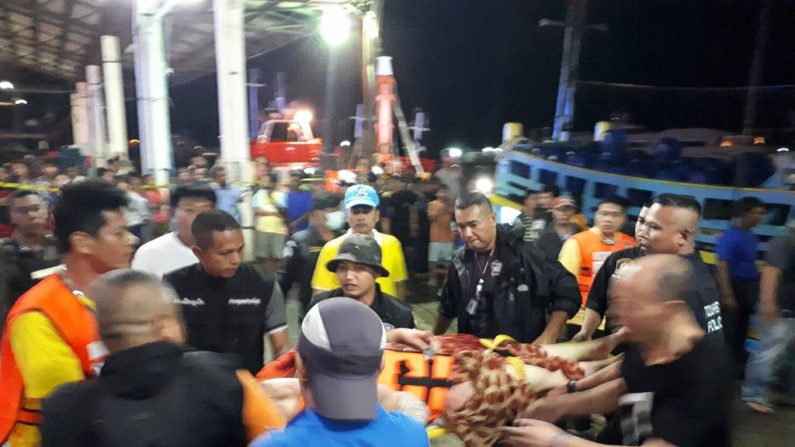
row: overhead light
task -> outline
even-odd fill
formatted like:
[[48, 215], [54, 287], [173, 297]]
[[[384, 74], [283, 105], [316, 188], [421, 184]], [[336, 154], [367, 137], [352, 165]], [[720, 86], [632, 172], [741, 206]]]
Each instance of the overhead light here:
[[459, 158], [461, 157], [463, 153], [462, 149], [456, 147], [452, 147], [448, 149], [448, 153], [451, 158]]
[[340, 146], [343, 147], [347, 147], [351, 146], [351, 142], [348, 140], [344, 140], [340, 142]]
[[777, 149], [777, 152], [782, 153], [791, 151], [790, 150], [790, 149], [786, 147], [781, 147]]
[[15, 105], [26, 105], [29, 103], [24, 99], [15, 99], [14, 102]]
[[324, 11], [320, 21], [319, 31], [324, 40], [331, 46], [336, 46], [345, 42], [350, 35], [351, 21], [346, 11], [341, 8], [329, 8]]
[[300, 110], [295, 112], [294, 117], [295, 121], [297, 121], [300, 123], [308, 123], [312, 121], [313, 117], [313, 115], [311, 111], [307, 110]]
[[0, 81], [0, 90], [7, 90], [14, 89], [14, 85], [10, 81], [4, 80], [2, 81]]
[[480, 177], [475, 182], [475, 190], [484, 194], [490, 194], [493, 190], [494, 185], [492, 179], [485, 177]]

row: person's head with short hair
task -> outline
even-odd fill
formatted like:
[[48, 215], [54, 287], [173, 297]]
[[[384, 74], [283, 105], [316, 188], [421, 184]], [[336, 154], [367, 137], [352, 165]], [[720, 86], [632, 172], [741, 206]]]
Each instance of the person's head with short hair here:
[[522, 212], [526, 215], [533, 215], [538, 207], [539, 197], [540, 193], [538, 191], [530, 189], [532, 190], [528, 190], [523, 201]]
[[96, 169], [97, 178], [110, 184], [113, 184], [116, 174], [112, 169], [106, 168], [101, 167]]
[[197, 215], [192, 224], [192, 235], [195, 242], [191, 249], [198, 259], [204, 272], [212, 277], [229, 278], [234, 276], [243, 258], [244, 239], [241, 226], [233, 216], [226, 212], [219, 210], [210, 210]]
[[459, 233], [469, 249], [479, 253], [491, 250], [495, 246], [497, 233], [497, 218], [489, 200], [484, 194], [477, 192], [468, 192], [455, 201], [455, 217]]
[[568, 196], [560, 196], [552, 201], [552, 205], [551, 210], [555, 224], [563, 226], [571, 224], [571, 220], [576, 213], [578, 209], [576, 202], [574, 199]]
[[380, 200], [375, 189], [367, 185], [357, 184], [348, 188], [345, 193], [344, 200], [344, 205], [347, 215], [347, 221], [352, 231], [361, 234], [372, 235], [380, 216], [379, 208]]
[[600, 200], [595, 213], [594, 226], [598, 229], [600, 233], [606, 237], [612, 238], [623, 226], [626, 221], [625, 207], [623, 199], [617, 196], [608, 196]]
[[193, 238], [191, 230], [192, 225], [195, 218], [200, 213], [214, 209], [217, 201], [215, 193], [209, 186], [202, 184], [192, 184], [181, 185], [175, 188], [171, 194], [171, 208], [174, 215], [177, 235], [182, 242], [189, 246], [193, 245]]
[[191, 182], [192, 173], [193, 171], [187, 168], [182, 168], [178, 170], [177, 178], [177, 182], [180, 184], [187, 184]]
[[111, 171], [112, 171], [114, 175], [118, 174], [119, 171], [121, 167], [121, 162], [119, 158], [120, 157], [114, 157], [107, 160], [107, 168]]
[[45, 232], [45, 228], [47, 217], [47, 209], [38, 193], [32, 190], [18, 189], [11, 194], [7, 200], [7, 205], [9, 209], [10, 219], [11, 224], [21, 236], [30, 237], [41, 235]]
[[126, 195], [120, 190], [105, 182], [93, 180], [67, 185], [62, 189], [62, 193], [53, 210], [53, 217], [55, 225], [54, 232], [61, 253], [65, 254], [68, 269], [71, 258], [84, 260], [97, 273], [101, 274], [111, 270], [129, 267], [138, 239], [128, 231], [124, 210], [128, 203]]
[[180, 309], [175, 302], [178, 298], [175, 292], [156, 276], [146, 272], [129, 269], [119, 269], [102, 275], [93, 284], [88, 294], [96, 304], [96, 312], [100, 335], [108, 350], [113, 353], [155, 342], [164, 341], [183, 344], [186, 339], [185, 328]]
[[640, 226], [640, 230], [636, 235], [640, 249], [649, 254], [676, 254], [685, 255], [693, 252], [696, 234], [698, 230], [701, 206], [697, 200], [691, 196], [665, 193], [655, 197], [645, 217], [645, 224]]
[[434, 193], [435, 199], [441, 201], [446, 201], [449, 197], [449, 188], [446, 184], [440, 183], [437, 187]]
[[323, 300], [311, 308], [303, 319], [298, 341], [296, 361], [296, 375], [301, 381], [301, 389], [306, 407], [312, 409], [327, 419], [347, 422], [372, 420], [376, 418], [378, 397], [377, 380], [382, 367], [383, 350], [386, 344], [386, 332], [379, 316], [366, 305], [346, 297]]
[[19, 182], [23, 182], [29, 180], [30, 176], [30, 169], [27, 163], [23, 160], [16, 160], [11, 163], [11, 175], [15, 181]]
[[691, 267], [688, 261], [680, 256], [669, 254], [655, 254], [642, 257], [616, 271], [611, 279], [609, 293], [610, 305], [607, 312], [614, 325], [629, 329], [628, 336], [631, 341], [642, 343], [652, 341], [666, 331], [671, 320], [684, 314], [690, 315], [689, 307], [683, 298], [692, 281]]
[[639, 234], [643, 225], [645, 225], [645, 219], [649, 209], [653, 203], [653, 198], [644, 203], [639, 211], [637, 219], [635, 222], [635, 228], [634, 232], [635, 238]]
[[66, 175], [68, 176], [70, 180], [74, 180], [79, 174], [79, 170], [78, 166], [70, 166], [66, 168]]
[[57, 165], [51, 162], [46, 162], [42, 167], [42, 176], [49, 180], [53, 180], [59, 173], [59, 169]]
[[341, 245], [335, 258], [327, 263], [326, 268], [337, 275], [342, 290], [345, 296], [359, 300], [365, 297], [372, 297], [376, 288], [376, 279], [380, 277], [389, 277], [389, 271], [382, 266], [382, 251], [376, 240], [370, 236], [354, 233], [346, 238]]
[[61, 188], [67, 184], [70, 183], [71, 180], [68, 175], [64, 174], [57, 174], [52, 182], [52, 186], [56, 188]]
[[345, 214], [340, 208], [340, 196], [322, 190], [313, 193], [312, 202], [312, 209], [309, 215], [309, 225], [314, 228], [319, 229], [326, 228], [333, 231], [342, 229], [345, 223]]
[[539, 193], [538, 198], [537, 206], [542, 209], [550, 209], [552, 201], [556, 197], [560, 196], [560, 188], [556, 184], [552, 183], [547, 183]]
[[207, 178], [207, 169], [202, 167], [202, 168], [197, 167], [193, 172], [192, 177], [193, 180], [197, 182], [202, 182], [206, 180]]
[[142, 178], [145, 186], [155, 186], [155, 180], [154, 175], [150, 174], [145, 174]]
[[733, 210], [733, 217], [737, 219], [737, 223], [741, 229], [748, 230], [763, 222], [765, 211], [765, 203], [761, 200], [755, 197], [744, 197], [734, 203]]
[[226, 170], [224, 166], [217, 164], [210, 169], [209, 174], [210, 178], [217, 183], [220, 187], [225, 187], [227, 183], [227, 179]]

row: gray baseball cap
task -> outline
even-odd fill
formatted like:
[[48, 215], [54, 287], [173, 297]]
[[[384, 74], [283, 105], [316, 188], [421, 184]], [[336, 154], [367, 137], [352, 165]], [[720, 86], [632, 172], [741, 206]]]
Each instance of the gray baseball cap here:
[[376, 416], [377, 394], [377, 380], [381, 366], [383, 350], [386, 343], [386, 334], [381, 320], [376, 313], [367, 306], [353, 299], [342, 297], [322, 301], [311, 308], [303, 320], [298, 342], [298, 351], [307, 371], [308, 381], [316, 411], [324, 417], [335, 420], [373, 420]]
[[388, 277], [390, 273], [382, 264], [382, 251], [379, 245], [375, 239], [369, 236], [357, 233], [353, 233], [343, 240], [340, 246], [337, 256], [326, 264], [326, 269], [335, 273], [340, 262], [346, 261], [369, 266], [376, 270], [382, 277]]

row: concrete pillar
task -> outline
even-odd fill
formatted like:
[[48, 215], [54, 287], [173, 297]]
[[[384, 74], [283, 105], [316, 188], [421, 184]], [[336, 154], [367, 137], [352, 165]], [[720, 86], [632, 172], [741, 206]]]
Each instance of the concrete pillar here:
[[102, 79], [100, 67], [96, 65], [90, 65], [86, 67], [87, 90], [89, 101], [89, 117], [90, 143], [95, 160], [94, 166], [98, 167], [105, 167], [108, 158], [104, 112], [104, 106], [102, 90]]
[[128, 146], [122, 70], [118, 37], [106, 35], [101, 37], [101, 45], [103, 68], [108, 136], [108, 151], [111, 157], [120, 156], [128, 159]]
[[221, 156], [227, 167], [227, 171], [230, 181], [250, 181], [252, 177], [250, 162], [249, 124], [247, 114], [246, 79], [245, 35], [244, 15], [245, 5], [243, 0], [213, 0], [213, 6], [219, 113], [221, 140]]
[[169, 109], [169, 103], [167, 83], [167, 69], [163, 33], [163, 11], [156, 10], [155, 2], [134, 1], [133, 6], [133, 32], [134, 58], [139, 129], [139, 135], [143, 172], [153, 174], [157, 185], [168, 184], [173, 166], [173, 156]]
[[259, 69], [250, 69], [248, 72], [248, 89], [249, 121], [249, 136], [252, 141], [257, 138], [260, 126], [259, 117], [260, 109], [259, 105], [258, 90], [262, 85], [260, 82], [260, 78], [261, 74]]
[[78, 82], [76, 85], [76, 93], [70, 95], [71, 115], [72, 119], [73, 139], [73, 144], [79, 148], [81, 155], [86, 156], [93, 156], [89, 151], [89, 131], [88, 115], [86, 91], [87, 87], [85, 82]]

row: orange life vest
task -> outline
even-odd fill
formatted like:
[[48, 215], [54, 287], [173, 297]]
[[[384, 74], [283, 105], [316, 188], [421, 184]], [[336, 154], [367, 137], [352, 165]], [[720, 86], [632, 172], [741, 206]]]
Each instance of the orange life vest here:
[[[63, 282], [56, 273], [47, 277], [19, 298], [8, 314], [5, 327], [9, 328], [15, 318], [27, 312], [41, 312], [47, 317], [79, 359], [84, 373], [87, 377], [95, 375], [94, 366], [104, 355], [93, 310], [86, 308]], [[39, 425], [41, 417], [39, 410], [24, 408], [24, 382], [16, 362], [9, 338], [9, 330], [5, 330], [0, 341], [0, 444], [6, 441], [17, 422], [32, 425]]]
[[429, 420], [435, 419], [441, 412], [444, 407], [445, 400], [449, 387], [453, 385], [447, 379], [451, 372], [453, 363], [451, 356], [437, 355], [429, 357], [422, 353], [414, 352], [404, 352], [385, 350], [383, 356], [384, 366], [378, 379], [379, 384], [386, 385], [395, 390], [408, 392], [427, 403], [429, 411]]
[[572, 236], [578, 243], [580, 250], [581, 260], [580, 267], [577, 277], [578, 284], [582, 295], [582, 306], [584, 307], [594, 278], [608, 256], [614, 252], [635, 246], [636, 242], [634, 238], [618, 231], [615, 236], [615, 243], [611, 245], [603, 242], [598, 234], [590, 230], [586, 230]]

